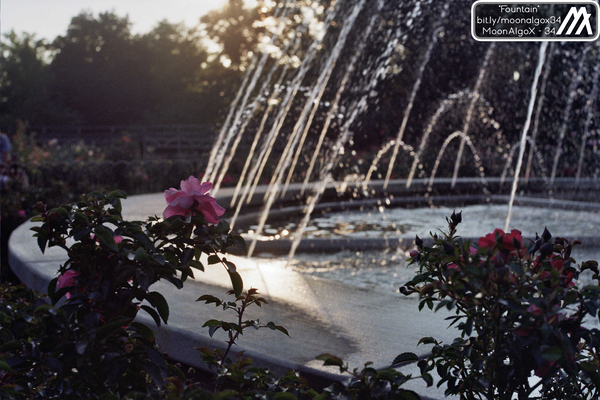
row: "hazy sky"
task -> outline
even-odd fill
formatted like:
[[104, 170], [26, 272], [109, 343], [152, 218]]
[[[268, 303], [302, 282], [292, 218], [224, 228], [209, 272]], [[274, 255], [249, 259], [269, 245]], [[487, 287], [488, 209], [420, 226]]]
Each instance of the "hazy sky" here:
[[187, 26], [191, 27], [197, 24], [200, 17], [212, 9], [219, 8], [228, 0], [0, 0], [0, 12], [1, 32], [6, 33], [13, 29], [19, 34], [23, 32], [35, 33], [38, 40], [44, 38], [52, 41], [56, 36], [65, 34], [72, 17], [84, 10], [91, 11], [96, 17], [99, 12], [113, 11], [119, 16], [129, 15], [133, 33], [147, 33], [155, 26], [158, 21], [165, 19], [172, 23], [184, 22]]

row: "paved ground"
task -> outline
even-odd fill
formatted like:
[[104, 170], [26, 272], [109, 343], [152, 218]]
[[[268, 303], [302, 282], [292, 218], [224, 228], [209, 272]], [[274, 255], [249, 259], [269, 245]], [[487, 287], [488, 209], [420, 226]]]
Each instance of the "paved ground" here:
[[[257, 263], [253, 260], [239, 257], [231, 257], [244, 280], [246, 288], [256, 287], [270, 302], [261, 309], [252, 310], [251, 318], [258, 318], [263, 322], [272, 321], [287, 328], [291, 337], [268, 330], [247, 333], [239, 341], [240, 346], [259, 363], [281, 371], [293, 367], [315, 376], [327, 377], [338, 372], [332, 368], [323, 368], [315, 358], [319, 354], [330, 353], [341, 357], [353, 367], [359, 367], [371, 360], [377, 368], [388, 366], [397, 354], [407, 351], [425, 354], [429, 348], [415, 345], [422, 336], [434, 336], [447, 342], [457, 336], [457, 332], [447, 330], [444, 315], [426, 310], [419, 312], [416, 299], [397, 294], [362, 289], [301, 274], [285, 267], [285, 261], [273, 261]], [[199, 360], [194, 348], [203, 346], [223, 347], [224, 335], [210, 339], [206, 330], [200, 326], [209, 318], [223, 318], [222, 310], [193, 301], [203, 294], [211, 294], [224, 297], [230, 285], [228, 275], [220, 266], [213, 266], [204, 273], [198, 271], [195, 281], [186, 282], [184, 289], [178, 290], [168, 283], [156, 288], [166, 295], [171, 311], [169, 325], [159, 329], [158, 336], [161, 347], [174, 357], [191, 364], [198, 364]], [[43, 291], [65, 257], [61, 250], [53, 248], [42, 254], [31, 234], [29, 222], [18, 228], [10, 238], [10, 262], [17, 275], [29, 286]], [[144, 219], [150, 215], [160, 215], [166, 205], [162, 194], [132, 196], [124, 202], [124, 217], [130, 219]], [[425, 396], [441, 398], [440, 391], [424, 389], [424, 385], [419, 380], [413, 388]], [[221, 199], [230, 195], [225, 189], [218, 194]], [[409, 366], [406, 371], [416, 368]]]

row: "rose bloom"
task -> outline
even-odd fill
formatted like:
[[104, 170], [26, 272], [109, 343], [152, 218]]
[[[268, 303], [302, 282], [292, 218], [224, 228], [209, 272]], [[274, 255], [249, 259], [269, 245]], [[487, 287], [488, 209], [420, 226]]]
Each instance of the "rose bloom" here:
[[77, 283], [76, 282], [75, 278], [80, 275], [77, 271], [71, 270], [69, 270], [59, 276], [57, 283], [57, 287], [60, 289], [64, 287], [68, 287], [73, 286]]
[[215, 199], [207, 194], [212, 187], [212, 183], [208, 182], [200, 184], [199, 180], [191, 175], [188, 179], [180, 183], [181, 190], [171, 188], [165, 191], [165, 198], [168, 205], [162, 214], [165, 219], [175, 215], [185, 216], [190, 213], [195, 202], [197, 202], [196, 209], [201, 212], [209, 223], [216, 224], [220, 221], [219, 217], [224, 214], [225, 209], [218, 205]]
[[496, 236], [502, 236], [502, 242], [503, 248], [513, 253], [517, 253], [513, 242], [515, 238], [522, 248], [522, 236], [521, 231], [515, 229], [511, 230], [510, 234], [506, 234], [503, 230], [499, 229], [495, 229], [493, 233], [490, 233], [483, 237], [481, 237], [478, 241], [479, 248], [484, 247], [492, 248], [496, 242]]
[[[57, 284], [57, 288], [60, 289], [66, 287], [71, 287], [76, 285], [76, 280], [75, 278], [80, 275], [77, 271], [73, 270], [67, 270], [67, 271], [58, 277]], [[71, 296], [71, 293], [67, 293], [66, 296], [68, 300]]]

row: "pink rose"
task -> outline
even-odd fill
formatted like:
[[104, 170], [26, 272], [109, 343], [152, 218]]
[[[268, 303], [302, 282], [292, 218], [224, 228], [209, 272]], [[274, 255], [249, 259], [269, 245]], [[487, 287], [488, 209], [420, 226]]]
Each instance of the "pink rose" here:
[[64, 287], [68, 287], [75, 286], [76, 282], [76, 277], [80, 275], [77, 271], [73, 270], [69, 270], [59, 276], [57, 283], [58, 290]]
[[[77, 271], [71, 270], [69, 270], [64, 273], [58, 277], [57, 284], [57, 289], [60, 289], [66, 287], [71, 287], [76, 285], [76, 279], [74, 279], [80, 275]], [[71, 296], [71, 293], [66, 293], [66, 297], [68, 300]]]
[[199, 180], [192, 175], [186, 180], [181, 182], [181, 190], [171, 188], [165, 191], [165, 198], [168, 205], [162, 214], [165, 219], [175, 215], [179, 215], [184, 216], [191, 212], [192, 208], [196, 201], [196, 210], [201, 212], [209, 223], [215, 224], [219, 223], [219, 216], [224, 215], [225, 209], [218, 205], [215, 198], [211, 197], [207, 193], [212, 187], [212, 183], [208, 182], [200, 184]]

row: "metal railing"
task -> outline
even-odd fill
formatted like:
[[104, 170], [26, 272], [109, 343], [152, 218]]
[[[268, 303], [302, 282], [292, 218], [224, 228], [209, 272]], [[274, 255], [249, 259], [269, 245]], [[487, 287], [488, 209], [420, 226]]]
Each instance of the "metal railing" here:
[[218, 125], [212, 124], [174, 124], [166, 125], [90, 126], [38, 126], [30, 127], [29, 131], [35, 133], [35, 139], [38, 144], [53, 142], [66, 145], [82, 141], [102, 146], [113, 143], [118, 143], [124, 139], [137, 145], [142, 159], [147, 159], [152, 157], [161, 156], [172, 158], [202, 158], [209, 153], [218, 131]]

